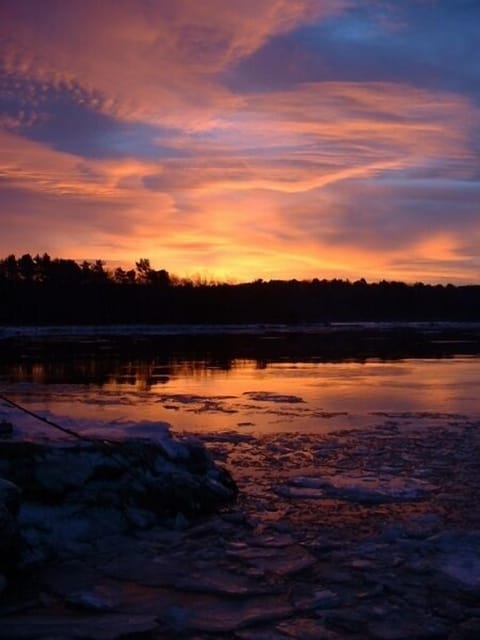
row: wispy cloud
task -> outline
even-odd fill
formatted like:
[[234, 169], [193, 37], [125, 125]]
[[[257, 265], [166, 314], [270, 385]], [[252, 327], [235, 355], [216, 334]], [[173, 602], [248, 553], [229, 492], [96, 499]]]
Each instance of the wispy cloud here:
[[[203, 271], [222, 277], [386, 277], [449, 280], [449, 268], [456, 281], [471, 280], [479, 270], [475, 244], [464, 239], [478, 237], [480, 108], [475, 93], [449, 79], [441, 82], [425, 75], [435, 67], [426, 52], [437, 51], [439, 39], [421, 41], [417, 25], [428, 23], [428, 3], [357, 3], [345, 0], [246, 0], [240, 4], [214, 0], [112, 1], [20, 0], [0, 3], [0, 106], [0, 218], [9, 231], [0, 240], [2, 252], [48, 251], [65, 255], [94, 255], [130, 263], [141, 255], [150, 257], [153, 263], [181, 274]], [[464, 78], [471, 78], [471, 39], [455, 47], [454, 59], [465, 59]], [[438, 11], [442, 30], [449, 17], [457, 28], [465, 23], [464, 12]], [[421, 54], [422, 70], [415, 69], [408, 51], [412, 48]]]

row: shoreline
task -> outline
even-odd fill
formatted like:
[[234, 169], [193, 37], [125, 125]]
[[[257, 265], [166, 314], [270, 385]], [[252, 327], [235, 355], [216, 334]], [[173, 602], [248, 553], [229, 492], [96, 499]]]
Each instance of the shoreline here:
[[124, 536], [102, 540], [91, 554], [39, 570], [25, 598], [0, 606], [0, 637], [11, 640], [59, 635], [63, 638], [93, 637], [114, 639], [129, 631], [131, 637], [254, 640], [299, 638], [402, 640], [433, 638], [459, 640], [476, 637], [480, 631], [480, 513], [477, 507], [480, 488], [480, 421], [427, 429], [413, 425], [407, 431], [390, 419], [375, 427], [326, 435], [280, 434], [256, 437], [239, 434], [194, 434], [203, 440], [216, 461], [228, 467], [240, 489], [237, 504], [212, 517], [178, 522], [175, 528], [152, 527], [128, 538]]
[[351, 333], [377, 331], [411, 330], [421, 333], [435, 331], [480, 331], [480, 321], [443, 321], [357, 321], [335, 322], [297, 323], [292, 324], [278, 323], [181, 324], [84, 324], [74, 325], [70, 324], [60, 325], [0, 325], [0, 340], [22, 337], [36, 338], [51, 337], [93, 337], [108, 336], [113, 337], [144, 336], [148, 337], [175, 336], [243, 335], [294, 334], [317, 334], [341, 332]]

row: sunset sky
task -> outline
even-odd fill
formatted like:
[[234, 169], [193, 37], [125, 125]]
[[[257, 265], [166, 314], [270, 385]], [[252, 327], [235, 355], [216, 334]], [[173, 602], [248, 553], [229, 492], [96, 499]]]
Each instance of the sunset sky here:
[[331, 278], [467, 283], [480, 281], [480, 0], [53, 0], [0, 0], [0, 255], [48, 252], [51, 256], [92, 260], [100, 258], [131, 268], [141, 256], [179, 276], [199, 275], [224, 280]]

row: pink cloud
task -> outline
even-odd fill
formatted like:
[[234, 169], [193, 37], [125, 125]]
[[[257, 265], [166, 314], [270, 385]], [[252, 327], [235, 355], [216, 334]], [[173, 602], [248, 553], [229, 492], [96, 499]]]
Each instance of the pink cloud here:
[[252, 53], [272, 37], [309, 20], [322, 18], [345, 9], [349, 3], [345, 0], [326, 0], [321, 3], [311, 0], [245, 0], [241, 4], [214, 0], [199, 2], [195, 0], [168, 0], [152, 3], [145, 0], [104, 1], [80, 0], [66, 3], [61, 0], [45, 0], [41, 3], [22, 1], [6, 6], [2, 13], [2, 29], [6, 44], [0, 51], [0, 56], [7, 71], [24, 74], [55, 86], [72, 87], [79, 85], [89, 94], [91, 105], [118, 117], [140, 119], [165, 124], [201, 128], [214, 119], [219, 105], [224, 110], [239, 105], [239, 100], [216, 80], [216, 76], [234, 62]]
[[[460, 181], [471, 173], [475, 157], [470, 131], [480, 123], [479, 108], [459, 95], [390, 82], [310, 82], [275, 91], [240, 94], [223, 84], [223, 73], [280, 34], [346, 10], [352, 3], [341, 0], [244, 0], [241, 4], [219, 0], [169, 0], [154, 2], [139, 0], [45, 0], [41, 2], [21, 0], [2, 4], [0, 57], [9, 82], [8, 91], [30, 108], [0, 120], [0, 186], [8, 184], [10, 210], [0, 210], [0, 217], [10, 225], [3, 252], [46, 251], [82, 257], [95, 255], [132, 263], [141, 256], [149, 256], [153, 264], [183, 275], [204, 269], [227, 278], [340, 276], [351, 277], [411, 274], [403, 259], [407, 250], [414, 264], [430, 259], [443, 275], [446, 263], [468, 271], [474, 257], [458, 266], [462, 247], [457, 232], [447, 224], [435, 190], [416, 190], [409, 181], [411, 220], [401, 216], [405, 189], [385, 187], [385, 182], [444, 177]], [[123, 156], [97, 159], [54, 149], [52, 143], [27, 140], [28, 131], [46, 116], [44, 106], [50, 91], [68, 95], [71, 101], [107, 116], [114, 122], [152, 124], [149, 154], [126, 148]], [[471, 208], [459, 213], [472, 235]], [[384, 247], [374, 238], [380, 229], [384, 236]], [[452, 203], [466, 200], [455, 191]]]

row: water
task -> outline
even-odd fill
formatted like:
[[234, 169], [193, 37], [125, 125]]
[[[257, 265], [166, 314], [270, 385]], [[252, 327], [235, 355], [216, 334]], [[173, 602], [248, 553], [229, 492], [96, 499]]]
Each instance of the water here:
[[[211, 338], [208, 344], [193, 342], [179, 344], [147, 342], [129, 344], [127, 349], [102, 341], [74, 343], [67, 350], [64, 343], [33, 342], [15, 349], [0, 367], [1, 392], [27, 408], [70, 428], [111, 437], [118, 434], [154, 435], [156, 423], [169, 423], [174, 431], [202, 432], [225, 431], [257, 434], [277, 432], [322, 433], [395, 421], [402, 425], [424, 423], [430, 425], [480, 420], [480, 356], [476, 353], [462, 353], [461, 342], [436, 340], [436, 344], [449, 344], [448, 352], [438, 356], [410, 357], [411, 349], [405, 348], [405, 356], [391, 345], [378, 356], [378, 347], [360, 350], [356, 342], [351, 354], [342, 354], [336, 361], [325, 346], [296, 340], [294, 344], [278, 336], [262, 336], [262, 342], [256, 336], [218, 345], [220, 338]], [[0, 418], [13, 420], [22, 436], [46, 435], [50, 428], [1, 404]], [[387, 357], [392, 348], [396, 356]]]

